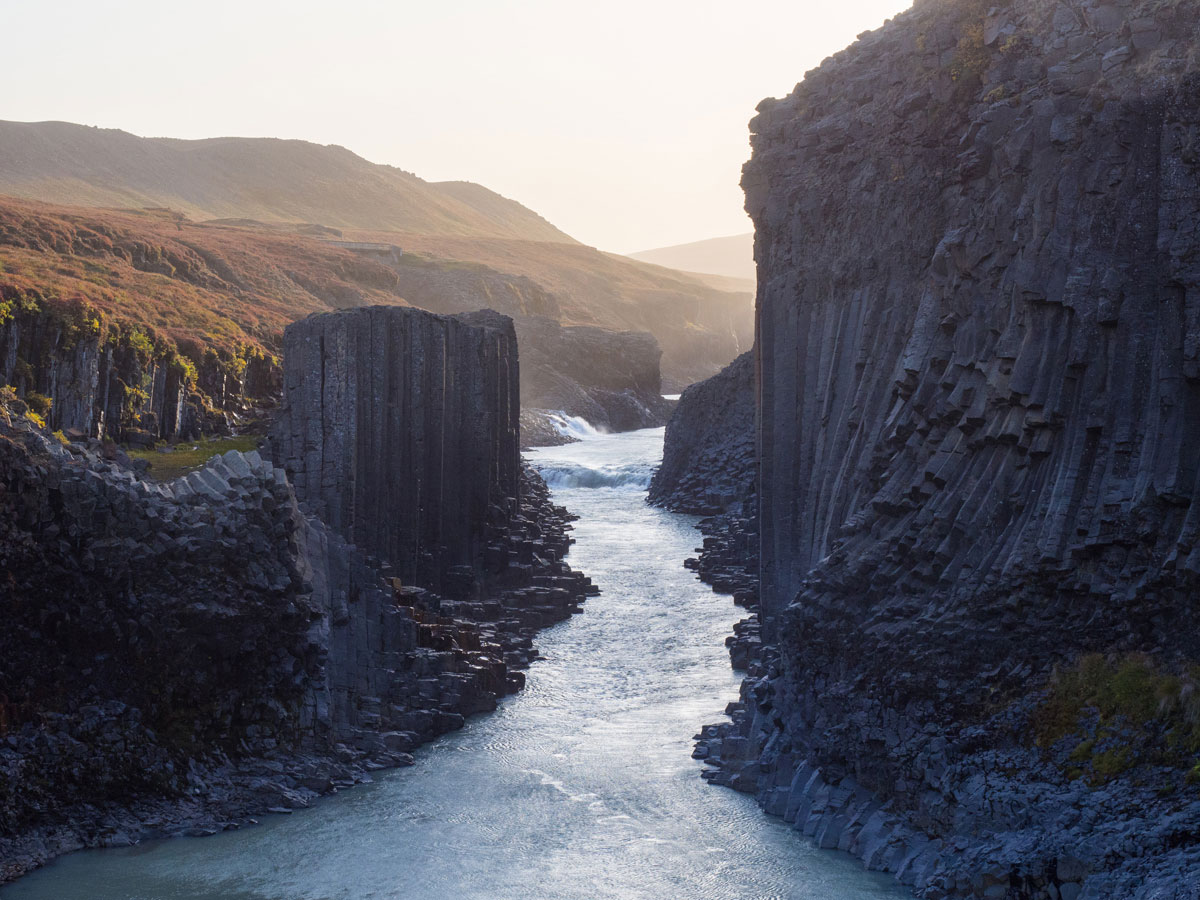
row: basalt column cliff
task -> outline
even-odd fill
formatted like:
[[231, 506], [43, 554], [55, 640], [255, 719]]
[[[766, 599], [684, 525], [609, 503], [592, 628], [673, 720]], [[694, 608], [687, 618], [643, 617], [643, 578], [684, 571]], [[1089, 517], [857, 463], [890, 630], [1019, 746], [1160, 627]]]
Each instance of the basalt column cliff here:
[[519, 393], [516, 339], [511, 319], [488, 311], [452, 317], [395, 307], [372, 307], [309, 317], [284, 331], [285, 397], [273, 438], [276, 460], [286, 468], [300, 500], [359, 547], [390, 563], [403, 582], [470, 595], [483, 568], [487, 528], [504, 526], [515, 511], [519, 488]]
[[719, 779], [758, 793], [763, 804], [829, 846], [847, 848], [932, 897], [1194, 897], [1200, 878], [1200, 710], [1194, 700], [1200, 661], [1200, 453], [1200, 3], [1017, 0], [992, 6], [967, 0], [927, 0], [808, 74], [790, 97], [761, 104], [743, 185], [757, 227], [761, 588], [769, 676], [747, 685], [734, 729], [708, 747], [725, 765]]
[[[143, 482], [129, 469], [49, 433], [10, 388], [0, 390], [0, 727], [0, 883], [80, 846], [126, 845], [148, 837], [214, 833], [264, 812], [306, 806], [317, 796], [363, 779], [369, 770], [412, 762], [406, 751], [496, 706], [499, 696], [522, 687], [536, 629], [570, 615], [594, 588], [562, 561], [570, 543], [567, 511], [550, 504], [547, 488], [517, 457], [516, 355], [511, 320], [487, 313], [454, 318], [394, 308], [357, 310], [300, 323], [290, 334], [289, 387], [280, 446], [311, 454], [298, 464], [286, 455], [298, 482], [257, 454], [228, 453], [169, 483]], [[329, 352], [304, 355], [308, 338]], [[298, 377], [296, 366], [311, 364], [312, 379]]]

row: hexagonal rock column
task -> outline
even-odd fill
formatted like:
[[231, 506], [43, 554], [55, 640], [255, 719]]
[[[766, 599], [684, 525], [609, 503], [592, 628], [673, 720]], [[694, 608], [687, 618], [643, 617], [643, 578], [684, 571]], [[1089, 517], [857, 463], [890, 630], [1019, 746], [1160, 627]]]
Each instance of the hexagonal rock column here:
[[455, 316], [443, 316], [403, 307], [367, 307], [311, 316], [288, 327], [284, 339], [284, 402], [271, 439], [275, 461], [286, 469], [300, 501], [351, 542], [383, 561], [404, 581], [452, 594], [470, 593], [480, 571], [489, 526], [504, 526], [516, 509], [519, 487], [519, 397], [517, 344], [511, 319], [488, 310]]

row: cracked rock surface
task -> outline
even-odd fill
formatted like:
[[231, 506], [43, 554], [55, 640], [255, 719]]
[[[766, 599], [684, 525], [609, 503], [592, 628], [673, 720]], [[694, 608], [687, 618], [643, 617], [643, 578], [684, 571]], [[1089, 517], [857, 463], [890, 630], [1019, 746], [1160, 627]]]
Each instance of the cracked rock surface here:
[[1084, 654], [1144, 654], [1165, 670], [1181, 672], [1200, 659], [1200, 501], [1200, 6], [1192, 0], [1015, 0], [1004, 4], [926, 0], [809, 73], [790, 96], [760, 105], [743, 186], [757, 227], [762, 651], [729, 725], [705, 731], [713, 778], [747, 791], [825, 846], [846, 848], [929, 897], [1195, 898], [1200, 887], [1200, 795], [1181, 769], [1144, 762], [1090, 781], [1063, 768], [1061, 748], [1036, 746], [1032, 722], [1057, 667], [1069, 667]]
[[[536, 630], [569, 616], [595, 587], [565, 564], [571, 516], [550, 502], [548, 489], [517, 454], [516, 416], [505, 405], [517, 375], [503, 350], [512, 329], [494, 331], [486, 324], [465, 337], [469, 354], [439, 402], [480, 440], [462, 451], [492, 460], [472, 482], [467, 460], [454, 462], [464, 507], [444, 511], [454, 522], [439, 534], [463, 541], [447, 550], [437, 579], [447, 594], [400, 578], [384, 544], [361, 549], [300, 504], [285, 471], [255, 453], [227, 453], [171, 483], [149, 483], [77, 444], [66, 445], [0, 403], [0, 741], [0, 883], [81, 846], [120, 846], [151, 837], [206, 834], [242, 825], [258, 814], [306, 806], [318, 796], [369, 778], [370, 770], [410, 763], [409, 750], [496, 706], [500, 697], [523, 686]], [[445, 335], [416, 334], [405, 352], [427, 359], [445, 351]], [[442, 441], [429, 419], [406, 419], [411, 443]], [[420, 393], [405, 386], [385, 409], [389, 416], [409, 415]], [[338, 424], [339, 447], [368, 437], [361, 421]], [[420, 509], [408, 499], [387, 511], [394, 518]]]

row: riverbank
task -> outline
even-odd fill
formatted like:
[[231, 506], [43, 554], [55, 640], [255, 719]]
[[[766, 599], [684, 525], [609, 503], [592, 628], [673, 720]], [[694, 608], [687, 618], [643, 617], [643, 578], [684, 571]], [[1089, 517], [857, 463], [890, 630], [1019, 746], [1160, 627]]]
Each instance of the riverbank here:
[[[452, 600], [385, 577], [313, 517], [302, 514], [283, 472], [255, 454], [228, 453], [178, 482], [149, 483], [78, 445], [63, 445], [17, 412], [0, 419], [0, 550], [17, 578], [10, 582], [8, 627], [1, 641], [5, 674], [37, 671], [41, 713], [9, 693], [0, 711], [0, 882], [15, 878], [62, 854], [86, 847], [126, 846], [161, 837], [211, 834], [239, 827], [268, 812], [307, 808], [316, 798], [364, 781], [381, 768], [412, 764], [411, 751], [522, 687], [537, 630], [571, 615], [594, 587], [565, 564], [571, 519], [530, 469], [521, 474], [521, 501], [499, 546], [511, 552], [519, 569], [488, 597]], [[350, 701], [352, 717], [334, 708]]]
[[848, 856], [819, 851], [781, 822], [762, 816], [752, 798], [706, 786], [690, 753], [697, 722], [712, 721], [738, 691], [723, 643], [740, 613], [728, 597], [716, 594], [680, 565], [696, 544], [695, 519], [647, 506], [644, 488], [661, 452], [662, 430], [605, 436], [528, 455], [553, 489], [551, 499], [577, 514], [568, 564], [586, 569], [603, 592], [578, 616], [541, 632], [525, 690], [503, 701], [496, 711], [413, 752], [413, 767], [373, 773], [373, 783], [337, 794], [290, 816], [268, 816], [259, 826], [205, 838], [154, 842], [127, 849], [74, 854], [0, 891], [4, 900], [108, 900], [169, 896], [184, 889], [189, 900], [224, 900], [240, 891], [299, 900], [401, 896], [434, 900], [535, 897], [556, 900], [682, 896], [718, 900], [764, 896], [792, 900], [852, 900], [904, 896]]

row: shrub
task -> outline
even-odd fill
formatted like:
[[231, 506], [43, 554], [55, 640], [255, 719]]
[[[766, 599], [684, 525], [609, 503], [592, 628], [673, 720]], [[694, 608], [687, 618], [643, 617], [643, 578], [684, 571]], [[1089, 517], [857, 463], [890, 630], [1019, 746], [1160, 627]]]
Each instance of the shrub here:
[[44, 417], [48, 416], [53, 404], [52, 398], [46, 395], [33, 391], [29, 391], [24, 398], [31, 411], [40, 417]]
[[149, 359], [153, 357], [155, 348], [153, 342], [144, 332], [139, 329], [133, 329], [128, 333], [127, 340], [128, 345], [143, 359]]
[[142, 406], [149, 400], [149, 396], [148, 392], [136, 386], [128, 385], [124, 386], [125, 391], [123, 401], [123, 406], [124, 412], [127, 417], [132, 417], [135, 411]]
[[981, 79], [990, 64], [990, 54], [984, 42], [984, 31], [982, 23], [974, 23], [967, 26], [964, 34], [958, 41], [953, 59], [950, 65], [950, 76], [954, 82], [967, 82]]

